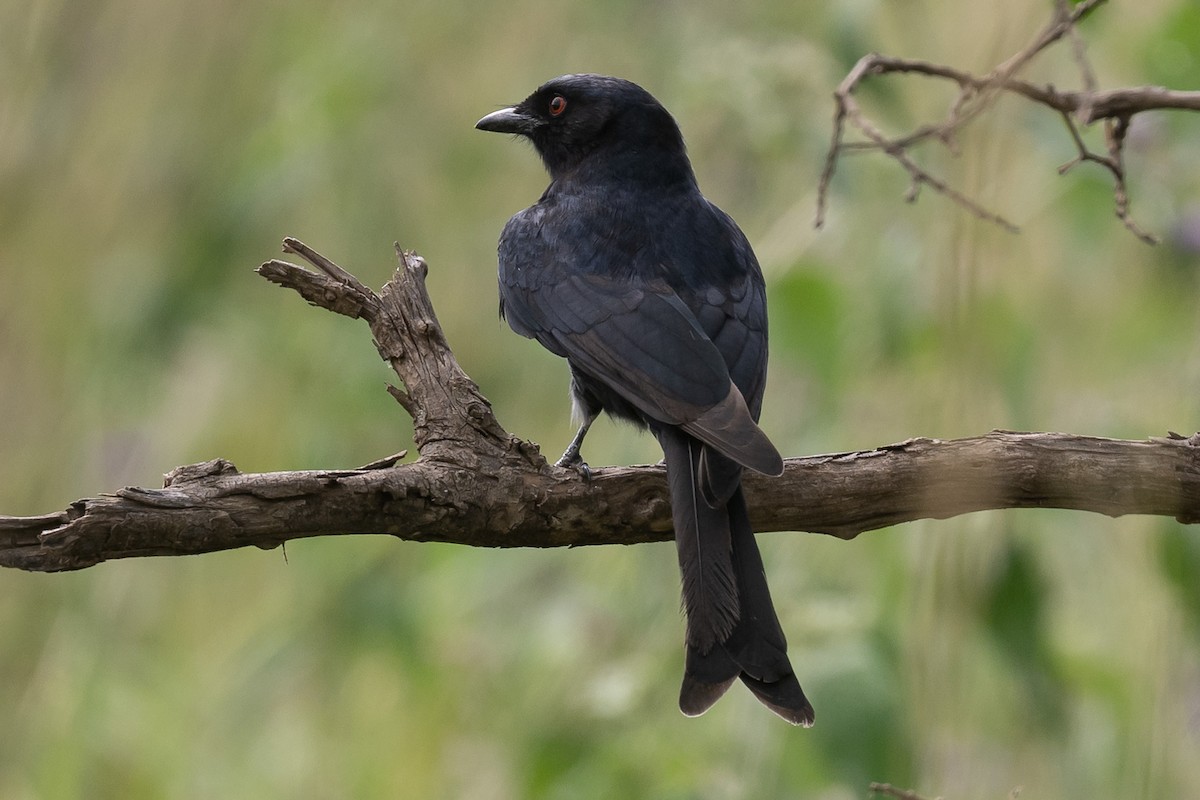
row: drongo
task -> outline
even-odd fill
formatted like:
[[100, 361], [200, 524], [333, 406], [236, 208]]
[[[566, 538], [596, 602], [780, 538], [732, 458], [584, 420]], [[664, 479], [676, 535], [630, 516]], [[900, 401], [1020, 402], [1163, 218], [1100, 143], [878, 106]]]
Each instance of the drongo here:
[[782, 457], [758, 425], [767, 365], [767, 320], [764, 280], [750, 244], [735, 222], [700, 193], [678, 125], [668, 111], [642, 87], [623, 79], [582, 73], [554, 78], [517, 105], [488, 114], [476, 123], [478, 129], [525, 136], [539, 153], [552, 180], [537, 203], [513, 216], [502, 232], [498, 248], [500, 312], [511, 328], [569, 361], [574, 411], [582, 426], [558, 464], [588, 472], [579, 450], [589, 426], [602, 411], [650, 430], [664, 451], [687, 622], [685, 669], [679, 703], [684, 715], [704, 713], [738, 677], [770, 709], [793, 724], [811, 725], [814, 715], [787, 658], [785, 638], [773, 607], [741, 486], [743, 468], [774, 476], [783, 472]]

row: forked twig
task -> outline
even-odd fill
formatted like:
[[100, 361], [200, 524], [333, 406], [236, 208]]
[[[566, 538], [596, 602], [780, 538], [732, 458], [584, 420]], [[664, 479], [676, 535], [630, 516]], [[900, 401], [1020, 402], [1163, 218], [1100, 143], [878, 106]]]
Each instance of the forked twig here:
[[[1054, 19], [1024, 48], [982, 76], [952, 67], [920, 60], [868, 54], [855, 65], [834, 91], [835, 109], [832, 139], [818, 184], [816, 226], [821, 227], [825, 220], [830, 184], [841, 155], [880, 150], [892, 158], [908, 172], [911, 182], [905, 199], [914, 200], [921, 185], [927, 185], [977, 217], [1016, 233], [1018, 227], [998, 213], [992, 212], [919, 165], [910, 154], [911, 147], [933, 138], [955, 153], [957, 134], [971, 121], [992, 107], [1002, 93], [1011, 93], [1058, 112], [1066, 122], [1079, 156], [1058, 169], [1062, 175], [1082, 161], [1098, 163], [1113, 176], [1115, 213], [1129, 231], [1149, 245], [1159, 240], [1132, 220], [1124, 159], [1125, 136], [1133, 116], [1144, 111], [1169, 109], [1200, 110], [1200, 92], [1176, 91], [1150, 86], [1100, 91], [1076, 25], [1107, 0], [1086, 0], [1072, 7], [1064, 0], [1056, 0]], [[862, 111], [853, 94], [868, 77], [892, 73], [915, 74], [956, 82], [959, 90], [945, 120], [922, 125], [904, 135], [890, 138]], [[1062, 91], [1050, 86], [1038, 86], [1017, 78], [1019, 72], [1038, 54], [1065, 37], [1071, 42], [1083, 86], [1081, 91]], [[1076, 122], [1085, 125], [1104, 120], [1107, 156], [1092, 152], [1085, 146]], [[845, 141], [847, 124], [862, 134], [866, 140]]]

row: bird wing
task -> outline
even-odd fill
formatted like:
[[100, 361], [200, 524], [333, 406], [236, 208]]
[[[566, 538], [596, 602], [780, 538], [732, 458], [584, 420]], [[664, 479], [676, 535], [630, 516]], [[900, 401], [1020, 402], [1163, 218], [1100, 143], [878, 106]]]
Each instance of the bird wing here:
[[[703, 200], [705, 213], [696, 214], [702, 222], [696, 236], [686, 239], [688, 250], [686, 257], [691, 268], [682, 274], [695, 283], [680, 286], [686, 304], [693, 310], [701, 326], [721, 354], [733, 382], [742, 393], [753, 419], [758, 420], [765, 383], [767, 364], [767, 312], [764, 283], [757, 260], [747, 239], [732, 219], [709, 201]], [[700, 472], [707, 502], [715, 506], [722, 505], [740, 484], [741, 467], [706, 448], [701, 457]]]
[[649, 418], [668, 425], [676, 425], [743, 466], [769, 474], [779, 474], [783, 468], [779, 454], [755, 422], [740, 391], [732, 382], [724, 356], [682, 300], [665, 283], [628, 278], [619, 281], [603, 275], [554, 269], [544, 272], [518, 262], [501, 271], [501, 290], [504, 315], [516, 332], [535, 339], [548, 349], [568, 359], [573, 366], [603, 382]]
[[[692, 290], [694, 297], [687, 303], [695, 312], [702, 327], [720, 352], [732, 379], [745, 397], [753, 416], [757, 421], [765, 385], [767, 362], [767, 310], [764, 284], [757, 260], [747, 239], [731, 218], [714, 205], [705, 201], [709, 212], [707, 234], [696, 237], [688, 259], [700, 267], [690, 272], [702, 276], [703, 283]], [[717, 241], [723, 246], [712, 246]]]

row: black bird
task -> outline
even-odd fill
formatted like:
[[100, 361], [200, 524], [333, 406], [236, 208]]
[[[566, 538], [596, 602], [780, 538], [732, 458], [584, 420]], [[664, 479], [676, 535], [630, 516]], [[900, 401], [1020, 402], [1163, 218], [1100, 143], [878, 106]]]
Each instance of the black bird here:
[[764, 280], [750, 244], [732, 219], [701, 195], [676, 121], [655, 98], [635, 83], [616, 78], [581, 73], [552, 79], [519, 104], [487, 115], [475, 125], [482, 130], [521, 135], [532, 141], [552, 179], [538, 203], [511, 217], [499, 241], [500, 313], [515, 332], [535, 340], [570, 363], [573, 409], [583, 424], [558, 464], [587, 471], [579, 450], [588, 428], [601, 411], [649, 429], [664, 449], [687, 620], [685, 672], [679, 702], [684, 715], [703, 714], [738, 677], [773, 711], [793, 724], [810, 725], [815, 717], [787, 658], [785, 639], [773, 607], [741, 487], [742, 468], [778, 476], [783, 470], [781, 455], [758, 426], [767, 362], [767, 328]]

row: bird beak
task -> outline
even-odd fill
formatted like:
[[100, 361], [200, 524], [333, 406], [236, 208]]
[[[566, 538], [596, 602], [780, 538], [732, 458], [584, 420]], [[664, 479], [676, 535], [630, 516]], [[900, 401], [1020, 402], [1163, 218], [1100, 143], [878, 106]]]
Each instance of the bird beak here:
[[537, 124], [537, 120], [514, 107], [499, 110], [485, 116], [475, 124], [475, 128], [484, 131], [517, 134], [529, 134]]

